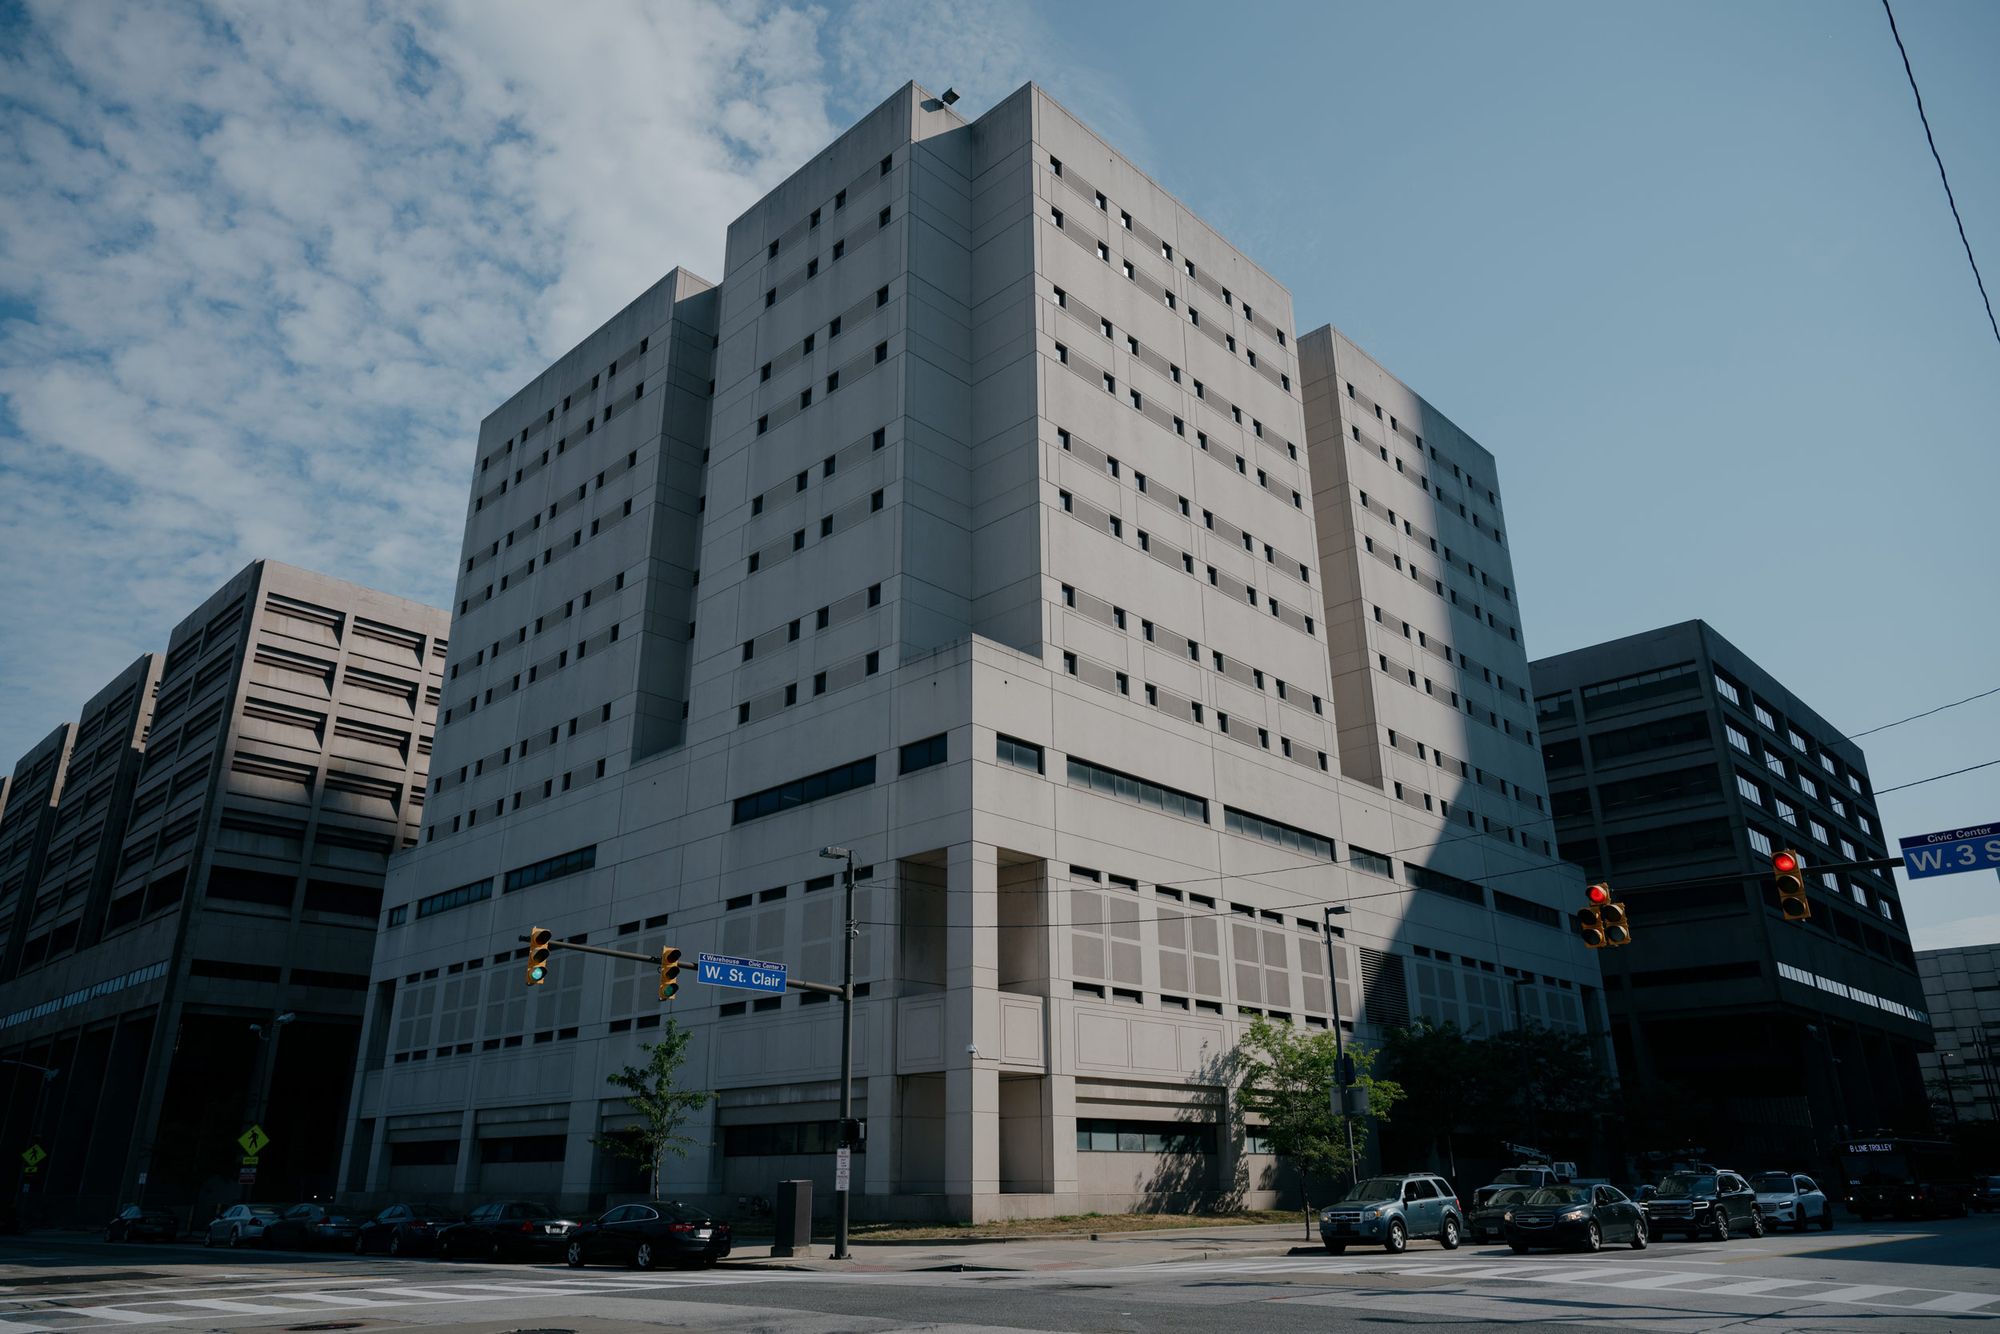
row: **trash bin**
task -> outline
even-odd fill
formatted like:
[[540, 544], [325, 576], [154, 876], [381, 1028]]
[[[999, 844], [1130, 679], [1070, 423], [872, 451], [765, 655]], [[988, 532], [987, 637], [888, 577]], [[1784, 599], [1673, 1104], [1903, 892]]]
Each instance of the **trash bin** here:
[[771, 1253], [772, 1258], [803, 1257], [812, 1255], [813, 1182], [809, 1179], [779, 1181], [777, 1186], [773, 1210], [774, 1238]]

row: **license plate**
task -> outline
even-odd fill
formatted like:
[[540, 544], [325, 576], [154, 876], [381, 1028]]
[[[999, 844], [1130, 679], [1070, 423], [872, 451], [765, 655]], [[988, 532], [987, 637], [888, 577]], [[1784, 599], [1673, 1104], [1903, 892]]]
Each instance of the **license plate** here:
[[706, 1228], [697, 1229], [695, 1234], [698, 1239], [709, 1239], [712, 1235], [712, 1229]]

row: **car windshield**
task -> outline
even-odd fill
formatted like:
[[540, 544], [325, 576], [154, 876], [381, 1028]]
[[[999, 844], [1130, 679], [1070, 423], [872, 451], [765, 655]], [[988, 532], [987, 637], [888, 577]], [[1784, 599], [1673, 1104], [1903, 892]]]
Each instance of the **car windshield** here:
[[280, 1206], [272, 1205], [250, 1205], [249, 1210], [252, 1215], [261, 1219], [274, 1219], [280, 1216], [282, 1210]]
[[1761, 1173], [1750, 1179], [1754, 1190], [1760, 1193], [1791, 1193], [1796, 1189], [1793, 1179], [1788, 1173]]
[[1528, 1206], [1558, 1206], [1590, 1203], [1591, 1195], [1589, 1188], [1573, 1185], [1553, 1185], [1536, 1190], [1525, 1202]]
[[1537, 1185], [1544, 1179], [1545, 1173], [1532, 1169], [1508, 1169], [1500, 1172], [1494, 1179], [1496, 1184], [1525, 1185]]
[[663, 1202], [657, 1205], [662, 1214], [678, 1221], [699, 1224], [713, 1222], [711, 1215], [696, 1207], [681, 1202]]
[[1368, 1202], [1401, 1199], [1404, 1182], [1401, 1178], [1372, 1178], [1360, 1182], [1345, 1196], [1343, 1202]]
[[1523, 1203], [1533, 1192], [1527, 1187], [1514, 1186], [1501, 1189], [1495, 1192], [1488, 1201], [1489, 1206], [1497, 1207]]
[[434, 1202], [411, 1202], [405, 1206], [415, 1218], [422, 1219], [448, 1217], [453, 1216], [453, 1212], [442, 1205]]
[[522, 1201], [510, 1206], [514, 1209], [520, 1211], [521, 1216], [532, 1217], [554, 1217], [556, 1212], [545, 1203], [533, 1201]]
[[1671, 1174], [1661, 1182], [1658, 1192], [1659, 1199], [1685, 1199], [1697, 1196], [1714, 1194], [1716, 1189], [1716, 1178], [1711, 1175], [1683, 1174]]

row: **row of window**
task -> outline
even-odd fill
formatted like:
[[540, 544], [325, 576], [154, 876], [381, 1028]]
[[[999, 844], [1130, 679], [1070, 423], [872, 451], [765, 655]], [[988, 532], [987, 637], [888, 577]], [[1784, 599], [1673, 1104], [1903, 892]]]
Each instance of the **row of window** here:
[[[1392, 432], [1406, 436], [1419, 449], [1426, 450], [1432, 462], [1449, 463], [1455, 479], [1469, 486], [1475, 491], [1484, 490], [1489, 505], [1498, 507], [1497, 493], [1474, 476], [1460, 468], [1459, 464], [1441, 456], [1436, 446], [1425, 446], [1422, 435], [1407, 427], [1393, 413], [1387, 417]], [[1345, 384], [1347, 399], [1372, 408], [1377, 421], [1384, 420], [1381, 405], [1363, 394], [1358, 394], [1352, 381]]]
[[[1079, 1118], [1076, 1122], [1075, 1148], [1080, 1152], [1113, 1152], [1187, 1155], [1213, 1154], [1217, 1151], [1218, 1127], [1213, 1123], [1146, 1122]], [[1268, 1144], [1253, 1133], [1246, 1136], [1245, 1152], [1269, 1152]], [[1253, 1137], [1258, 1147], [1251, 1147]]]
[[[1109, 371], [1100, 371], [1098, 382], [1105, 392], [1115, 396], [1119, 393], [1117, 377]], [[1185, 439], [1187, 434], [1186, 419], [1176, 414], [1164, 414], [1168, 419], [1169, 428], [1175, 436]], [[1248, 477], [1251, 472], [1247, 457], [1239, 452], [1223, 450], [1232, 457], [1237, 475]], [[1128, 402], [1135, 411], [1147, 413], [1147, 405], [1144, 396], [1138, 390], [1128, 390]], [[1214, 454], [1208, 432], [1197, 429], [1195, 433], [1195, 447], [1204, 453]], [[1054, 345], [1054, 353], [1058, 364], [1071, 365], [1069, 346], [1057, 341]], [[1272, 480], [1266, 470], [1260, 467], [1255, 470], [1256, 484], [1267, 491], [1274, 490]], [[1303, 494], [1295, 488], [1290, 490], [1291, 504], [1297, 509], [1303, 509]], [[1261, 423], [1257, 423], [1257, 435], [1262, 436]], [[1288, 444], [1287, 448], [1295, 453], [1296, 447]]]
[[[1406, 477], [1414, 475], [1420, 489], [1424, 494], [1434, 496], [1442, 506], [1455, 505], [1460, 518], [1467, 519], [1475, 530], [1491, 538], [1498, 545], [1505, 547], [1504, 533], [1496, 523], [1487, 524], [1476, 510], [1471, 510], [1461, 501], [1456, 501], [1446, 493], [1441, 485], [1434, 487], [1427, 473], [1420, 470], [1413, 472], [1406, 468], [1401, 453], [1392, 454], [1387, 447], [1364, 436], [1359, 425], [1350, 424], [1351, 442], [1365, 450], [1372, 447], [1380, 461], [1392, 463], [1397, 474]], [[1439, 513], [1449, 512], [1440, 508]]]
[[733, 804], [733, 824], [739, 824], [871, 785], [876, 781], [876, 756], [870, 756], [737, 798]]
[[[541, 421], [532, 421], [523, 427], [517, 436], [510, 436], [501, 450], [481, 460], [480, 472], [485, 472], [498, 458], [511, 454], [517, 444], [525, 444], [528, 437], [539, 426], [553, 424], [557, 410], [551, 407]], [[606, 372], [593, 374], [588, 390], [580, 388], [562, 399], [561, 409], [565, 414], [570, 410], [572, 398], [577, 393], [594, 392], [599, 389], [603, 378], [616, 378], [621, 359], [613, 359]], [[650, 336], [641, 338], [635, 351], [626, 355], [643, 357], [649, 349]]]
[[1148, 806], [1185, 818], [1207, 823], [1209, 803], [1206, 799], [1071, 756], [1067, 767], [1068, 781], [1075, 786], [1085, 787], [1137, 804]]

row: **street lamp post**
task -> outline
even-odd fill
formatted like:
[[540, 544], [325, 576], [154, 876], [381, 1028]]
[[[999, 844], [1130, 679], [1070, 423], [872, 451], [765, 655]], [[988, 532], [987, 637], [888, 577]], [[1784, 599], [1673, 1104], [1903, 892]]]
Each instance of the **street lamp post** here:
[[[840, 1147], [846, 1154], [851, 1182], [852, 1145], [849, 1141], [853, 1114], [852, 1083], [853, 1056], [854, 942], [858, 927], [855, 917], [855, 878], [853, 853], [849, 848], [830, 846], [821, 850], [820, 857], [844, 861], [844, 903], [842, 1009], [839, 1130]], [[837, 1174], [835, 1196], [835, 1244], [833, 1259], [849, 1260], [850, 1187]]]
[[[270, 1081], [274, 1073], [278, 1037], [284, 1027], [297, 1019], [296, 1012], [287, 1011], [274, 1014], [269, 1026], [254, 1022], [248, 1027], [258, 1040], [257, 1058], [254, 1062], [245, 1121], [245, 1127], [260, 1125], [267, 1111]], [[253, 1191], [251, 1182], [241, 1182], [242, 1199], [247, 1203]]]
[[1352, 1123], [1347, 1103], [1347, 1086], [1343, 1081], [1347, 1066], [1338, 994], [1339, 970], [1335, 959], [1334, 940], [1336, 936], [1344, 941], [1345, 929], [1334, 924], [1334, 917], [1348, 914], [1348, 906], [1330, 904], [1323, 907], [1330, 1002], [1336, 1046], [1336, 1067], [1334, 1095], [1338, 1100], [1341, 1119], [1344, 1130], [1351, 1185], [1359, 1182]]

